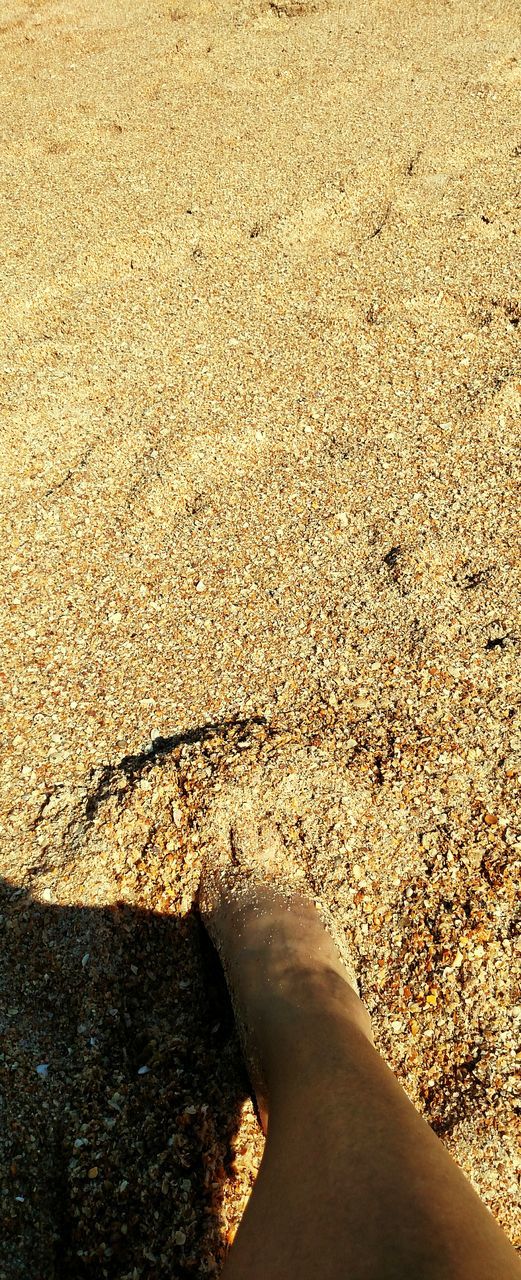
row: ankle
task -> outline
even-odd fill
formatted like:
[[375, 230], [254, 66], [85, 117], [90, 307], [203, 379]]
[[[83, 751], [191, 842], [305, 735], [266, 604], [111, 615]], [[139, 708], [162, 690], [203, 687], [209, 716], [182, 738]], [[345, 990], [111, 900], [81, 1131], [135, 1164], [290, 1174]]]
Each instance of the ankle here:
[[277, 1115], [287, 1115], [288, 1108], [296, 1109], [303, 1122], [314, 1124], [314, 1110], [317, 1097], [326, 1095], [331, 1098], [342, 1098], [353, 1074], [359, 1071], [360, 1062], [375, 1051], [369, 1014], [355, 993], [351, 988], [352, 999], [339, 1003], [336, 998], [322, 1002], [314, 997], [310, 999], [308, 989], [305, 1000], [280, 996], [271, 1002], [269, 1009], [257, 1010], [255, 1016], [259, 1072], [256, 1082], [256, 1089], [263, 1126], [266, 1132], [265, 1118], [269, 1117], [271, 1126]]
[[325, 1051], [341, 1056], [355, 1038], [361, 1035], [373, 1045], [372, 1025], [366, 1007], [348, 980], [337, 971], [328, 967], [304, 966], [294, 967], [289, 965], [271, 973], [269, 978], [244, 993], [251, 1025], [255, 1026], [258, 1042], [264, 1051], [263, 1055], [279, 1062], [287, 1055], [289, 1061], [296, 1063], [301, 1055], [308, 1060], [314, 1057], [323, 1068]]

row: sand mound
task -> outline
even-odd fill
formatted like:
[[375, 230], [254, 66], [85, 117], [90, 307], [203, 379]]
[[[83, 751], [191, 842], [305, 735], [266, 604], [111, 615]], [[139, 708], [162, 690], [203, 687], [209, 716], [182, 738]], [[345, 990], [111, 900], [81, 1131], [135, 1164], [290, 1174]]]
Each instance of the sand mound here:
[[[154, 1206], [151, 1250], [175, 1267], [212, 1265], [234, 1230], [261, 1154], [251, 1102], [241, 1120], [240, 1099], [248, 1094], [228, 1003], [201, 949], [203, 942], [193, 907], [207, 841], [203, 836], [218, 797], [242, 796], [241, 803], [277, 824], [292, 874], [296, 863], [350, 948], [380, 1046], [416, 1101], [501, 1217], [505, 1169], [514, 1167], [514, 1132], [508, 1109], [514, 1086], [514, 1027], [509, 959], [513, 925], [514, 885], [506, 870], [494, 880], [494, 896], [480, 868], [463, 875], [441, 825], [426, 840], [424, 817], [398, 788], [376, 782], [332, 733], [312, 738], [257, 722], [243, 722], [182, 740], [155, 740], [148, 751], [94, 775], [84, 787], [60, 790], [46, 805], [37, 824], [41, 864], [34, 878], [38, 904], [24, 894], [5, 900], [15, 946], [28, 945], [20, 923], [29, 920], [41, 943], [30, 963], [34, 993], [25, 1040], [28, 1089], [25, 1104], [27, 1132], [41, 1124], [41, 1098], [53, 1109], [60, 1137], [52, 1153], [68, 1191], [68, 1228], [75, 1253], [89, 1259], [93, 1215], [124, 1275], [125, 1227]], [[33, 1240], [55, 1221], [57, 1192], [49, 1205], [49, 1158], [31, 1172], [39, 1188]], [[221, 1227], [200, 1217], [201, 1178], [219, 1212]], [[232, 1147], [243, 1154], [231, 1180], [225, 1177]], [[35, 1013], [36, 991], [53, 1009], [53, 1018]], [[49, 1064], [44, 1081], [33, 1074], [36, 1045], [42, 1062]]]

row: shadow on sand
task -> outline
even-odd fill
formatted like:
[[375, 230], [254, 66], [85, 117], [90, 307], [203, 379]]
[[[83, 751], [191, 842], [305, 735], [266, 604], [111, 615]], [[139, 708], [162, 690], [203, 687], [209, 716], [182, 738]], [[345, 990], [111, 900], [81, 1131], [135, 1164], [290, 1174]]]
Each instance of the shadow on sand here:
[[233, 1142], [248, 1087], [221, 971], [195, 913], [179, 918], [118, 905], [100, 909], [52, 906], [35, 901], [28, 891], [0, 880], [0, 1274], [3, 1280], [163, 1280], [216, 1274], [223, 1258], [222, 1196], [227, 1177], [233, 1174]]

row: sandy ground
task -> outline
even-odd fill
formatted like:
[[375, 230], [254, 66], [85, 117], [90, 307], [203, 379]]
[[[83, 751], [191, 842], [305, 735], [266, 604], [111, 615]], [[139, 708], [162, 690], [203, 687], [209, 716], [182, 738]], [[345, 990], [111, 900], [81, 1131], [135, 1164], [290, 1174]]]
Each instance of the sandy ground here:
[[506, 0], [329, 3], [325, 0], [180, 0], [179, 6], [135, 0], [5, 0], [0, 15], [1, 512], [3, 692], [1, 872], [2, 1280], [155, 1280], [216, 1273], [247, 1198], [262, 1147], [227, 1003], [192, 906], [199, 861], [190, 834], [207, 779], [229, 769], [248, 743], [267, 760], [276, 734], [287, 733], [298, 781], [286, 837], [305, 847], [310, 881], [352, 939], [381, 1050], [512, 1237], [521, 1242], [515, 1118], [515, 893], [519, 875], [518, 783], [521, 772], [519, 506], [521, 132], [519, 6]]

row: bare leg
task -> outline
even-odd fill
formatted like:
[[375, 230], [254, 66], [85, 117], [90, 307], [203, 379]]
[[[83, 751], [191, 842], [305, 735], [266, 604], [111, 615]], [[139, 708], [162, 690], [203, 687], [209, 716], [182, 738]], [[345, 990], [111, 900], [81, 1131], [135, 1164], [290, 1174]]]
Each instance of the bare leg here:
[[223, 1272], [223, 1280], [453, 1280], [521, 1280], [521, 1264], [511, 1244], [436, 1136], [418, 1113], [374, 1047], [368, 1014], [350, 983], [346, 969], [313, 904], [299, 892], [289, 895], [252, 879], [238, 896], [225, 878], [220, 896], [214, 885], [203, 917], [220, 953], [232, 993], [267, 1138], [259, 1176]]

